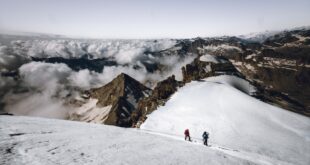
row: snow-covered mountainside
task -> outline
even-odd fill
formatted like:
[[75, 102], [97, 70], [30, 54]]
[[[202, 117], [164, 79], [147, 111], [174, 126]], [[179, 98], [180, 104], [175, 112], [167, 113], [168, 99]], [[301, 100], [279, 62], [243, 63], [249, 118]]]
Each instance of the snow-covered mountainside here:
[[249, 159], [247, 155], [226, 148], [218, 147], [206, 147], [201, 144], [185, 142], [182, 137], [165, 137], [151, 132], [141, 131], [134, 129], [127, 129], [109, 126], [51, 119], [9, 116], [0, 116], [0, 164], [5, 165], [12, 165], [29, 164], [33, 165], [76, 164], [104, 164], [108, 165], [129, 164], [134, 164], [141, 165], [148, 164], [152, 165], [163, 164], [179, 165], [188, 164], [210, 164], [214, 165], [221, 164], [260, 164], [259, 159], [258, 161]]
[[243, 80], [234, 76], [223, 75], [223, 76], [212, 77], [199, 81], [194, 81], [179, 89], [165, 104], [149, 115], [145, 122], [141, 125], [140, 129], [148, 130], [165, 134], [172, 134], [182, 136], [184, 129], [189, 128], [192, 137], [199, 139], [204, 131], [210, 132], [210, 139], [211, 145], [218, 145], [247, 153], [255, 160], [264, 162], [267, 164], [310, 164], [309, 154], [310, 150], [310, 122], [309, 118], [272, 106], [247, 95], [247, 93], [255, 92], [255, 88]]

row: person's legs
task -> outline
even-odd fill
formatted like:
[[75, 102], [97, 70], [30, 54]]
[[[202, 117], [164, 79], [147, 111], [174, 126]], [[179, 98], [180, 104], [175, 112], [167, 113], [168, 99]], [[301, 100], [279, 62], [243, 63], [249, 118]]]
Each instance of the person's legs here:
[[204, 145], [208, 146], [206, 145], [208, 145], [207, 139], [204, 139]]
[[186, 135], [185, 134], [185, 139], [186, 141], [188, 139], [190, 142], [191, 140], [190, 136]]

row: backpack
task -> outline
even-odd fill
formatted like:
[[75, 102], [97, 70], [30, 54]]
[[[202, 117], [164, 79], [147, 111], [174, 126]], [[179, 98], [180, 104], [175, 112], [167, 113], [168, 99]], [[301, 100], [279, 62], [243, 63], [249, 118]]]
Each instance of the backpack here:
[[208, 139], [208, 136], [209, 134], [205, 132], [203, 135], [204, 140], [205, 139]]
[[185, 135], [189, 135], [189, 130], [187, 128], [184, 133]]

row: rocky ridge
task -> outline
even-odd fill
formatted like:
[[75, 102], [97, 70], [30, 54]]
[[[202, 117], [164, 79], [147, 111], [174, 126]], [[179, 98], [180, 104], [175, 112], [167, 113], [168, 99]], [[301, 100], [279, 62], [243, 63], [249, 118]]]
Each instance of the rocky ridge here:
[[[123, 73], [119, 75], [109, 83], [102, 87], [90, 90], [85, 92], [87, 102], [91, 99], [97, 100], [92, 104], [86, 112], [79, 113], [79, 111], [75, 112], [70, 115], [69, 119], [74, 120], [92, 122], [96, 121], [97, 122], [106, 124], [111, 125], [115, 125], [125, 127], [131, 126], [129, 123], [131, 114], [137, 108], [137, 104], [139, 100], [147, 96], [151, 93], [151, 90], [140, 83], [126, 74]], [[94, 114], [95, 111], [99, 111], [98, 113]], [[103, 111], [108, 111], [104, 113], [100, 113]], [[82, 107], [81, 109], [85, 111]]]

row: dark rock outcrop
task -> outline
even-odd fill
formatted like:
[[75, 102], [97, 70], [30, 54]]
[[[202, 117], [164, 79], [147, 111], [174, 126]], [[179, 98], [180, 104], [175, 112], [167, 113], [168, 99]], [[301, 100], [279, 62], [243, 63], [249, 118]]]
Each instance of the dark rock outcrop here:
[[[107, 112], [109, 113], [99, 114], [102, 119], [102, 123], [110, 125], [114, 125], [118, 126], [127, 127], [131, 126], [130, 121], [131, 114], [135, 111], [138, 105], [138, 101], [147, 96], [151, 93], [151, 90], [143, 85], [139, 82], [127, 75], [123, 73], [119, 75], [109, 83], [102, 87], [90, 90], [86, 92], [89, 97], [93, 99], [98, 99], [97, 106], [100, 107], [104, 107], [111, 106], [111, 109]], [[84, 115], [90, 115], [91, 111], [89, 111], [89, 114], [86, 113], [79, 117], [75, 115], [73, 119], [76, 120], [80, 120]], [[92, 122], [90, 119], [86, 122]]]
[[155, 110], [160, 106], [164, 105], [171, 95], [175, 93], [179, 87], [183, 86], [183, 82], [180, 82], [176, 80], [174, 75], [173, 75], [162, 81], [158, 82], [151, 95], [148, 97], [141, 99], [138, 104], [137, 110], [133, 112], [131, 117], [132, 121], [131, 122], [133, 127], [139, 127], [139, 124], [146, 120], [146, 116]]
[[199, 80], [207, 77], [220, 75], [222, 74], [240, 76], [238, 77], [243, 77], [241, 73], [233, 66], [231, 62], [230, 62], [224, 57], [220, 57], [222, 56], [215, 57], [218, 61], [222, 61], [218, 63], [203, 61], [199, 60], [201, 56], [198, 56], [192, 63], [188, 64], [182, 68], [183, 82], [187, 83], [194, 80]]
[[40, 61], [48, 63], [63, 63], [67, 65], [72, 69], [76, 71], [83, 70], [81, 69], [86, 69], [98, 72], [102, 72], [103, 68], [107, 66], [116, 66], [117, 64], [116, 62], [105, 58], [98, 59], [94, 59], [86, 58], [87, 57], [91, 55], [85, 55], [86, 57], [82, 58], [68, 59], [60, 57], [42, 58], [40, 58], [32, 57], [32, 61]]

